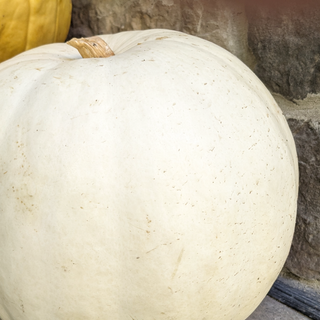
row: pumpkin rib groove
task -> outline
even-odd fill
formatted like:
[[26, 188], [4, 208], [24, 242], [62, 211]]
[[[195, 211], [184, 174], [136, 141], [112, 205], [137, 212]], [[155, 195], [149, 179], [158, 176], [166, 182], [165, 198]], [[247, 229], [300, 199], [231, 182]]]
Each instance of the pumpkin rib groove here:
[[60, 6], [58, 5], [58, 1], [60, 0], [56, 0], [55, 17], [55, 27], [54, 38], [53, 42], [57, 42], [57, 37], [59, 30], [59, 16]]
[[29, 50], [30, 48], [28, 46], [29, 40], [30, 34], [29, 36], [30, 24], [30, 20], [32, 8], [31, 9], [31, 4], [32, 0], [28, 0], [29, 7], [29, 11], [27, 24], [26, 29], [26, 34], [24, 50], [23, 51]]

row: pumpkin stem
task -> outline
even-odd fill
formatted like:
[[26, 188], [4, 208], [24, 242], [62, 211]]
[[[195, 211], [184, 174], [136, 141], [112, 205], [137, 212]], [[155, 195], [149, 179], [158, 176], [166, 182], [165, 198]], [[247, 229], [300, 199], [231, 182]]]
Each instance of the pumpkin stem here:
[[107, 58], [114, 55], [114, 53], [104, 40], [99, 37], [95, 36], [94, 37], [84, 38], [74, 38], [67, 42], [67, 44], [72, 46], [78, 50], [82, 57], [83, 58]]

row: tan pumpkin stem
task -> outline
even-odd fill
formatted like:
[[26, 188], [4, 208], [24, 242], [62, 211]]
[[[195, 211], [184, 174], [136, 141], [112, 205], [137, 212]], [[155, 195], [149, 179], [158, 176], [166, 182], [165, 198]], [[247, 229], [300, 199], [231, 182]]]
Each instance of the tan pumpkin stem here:
[[114, 55], [114, 53], [105, 41], [99, 37], [95, 36], [94, 37], [84, 38], [74, 38], [67, 42], [67, 44], [77, 49], [83, 58], [107, 58]]

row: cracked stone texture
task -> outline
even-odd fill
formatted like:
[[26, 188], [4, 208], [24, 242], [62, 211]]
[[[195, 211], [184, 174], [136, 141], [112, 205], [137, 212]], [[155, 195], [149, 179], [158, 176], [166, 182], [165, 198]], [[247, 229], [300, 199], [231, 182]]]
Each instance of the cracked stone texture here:
[[248, 25], [243, 5], [235, 3], [231, 3], [227, 4], [225, 0], [110, 0], [73, 0], [73, 7], [71, 27], [68, 38], [77, 37], [86, 37], [100, 34], [115, 33], [128, 30], [139, 30], [155, 28], [163, 28], [180, 31], [195, 35], [215, 43], [229, 50], [248, 65], [253, 67], [254, 63], [252, 52], [248, 49], [247, 38], [247, 33]]
[[255, 71], [258, 76], [273, 92], [281, 94], [290, 99], [305, 99], [309, 93], [320, 93], [320, 34], [319, 30], [320, 20], [320, 1], [306, 0], [306, 3], [295, 1], [288, 6], [284, 6], [274, 8], [261, 6], [257, 7], [250, 6], [247, 10], [247, 15], [249, 23], [248, 41], [251, 49], [257, 61]]

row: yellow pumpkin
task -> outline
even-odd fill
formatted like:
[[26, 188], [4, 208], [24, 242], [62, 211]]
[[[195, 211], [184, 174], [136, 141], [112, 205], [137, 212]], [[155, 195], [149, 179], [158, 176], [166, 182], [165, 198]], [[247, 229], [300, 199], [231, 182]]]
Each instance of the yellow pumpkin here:
[[69, 29], [71, 18], [71, 9], [72, 7], [71, 0], [9, 0], [0, 0], [0, 62], [8, 59], [26, 50], [45, 44], [55, 42], [63, 42], [66, 38]]

